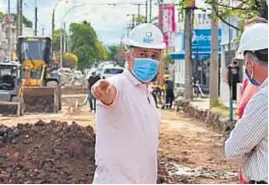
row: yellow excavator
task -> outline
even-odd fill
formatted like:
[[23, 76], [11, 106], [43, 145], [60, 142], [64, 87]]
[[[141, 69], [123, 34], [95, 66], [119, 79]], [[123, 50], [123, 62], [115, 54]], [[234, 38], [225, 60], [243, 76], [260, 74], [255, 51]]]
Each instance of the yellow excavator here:
[[18, 39], [16, 51], [13, 55], [14, 61], [8, 60], [0, 61], [0, 114], [5, 115], [11, 115], [16, 114], [19, 116], [27, 112], [58, 112], [61, 108], [61, 97], [60, 78], [55, 67], [51, 59], [51, 39], [48, 37], [38, 37], [33, 36], [29, 37], [19, 37]]
[[25, 112], [58, 112], [61, 108], [61, 95], [60, 80], [59, 76], [52, 75], [53, 68], [51, 67], [53, 66], [51, 58], [52, 44], [50, 37], [39, 37], [33, 36], [31, 37], [19, 37], [17, 47], [17, 54], [18, 60], [21, 64], [22, 68], [22, 79], [21, 86], [19, 94], [23, 99], [24, 106], [23, 107]]

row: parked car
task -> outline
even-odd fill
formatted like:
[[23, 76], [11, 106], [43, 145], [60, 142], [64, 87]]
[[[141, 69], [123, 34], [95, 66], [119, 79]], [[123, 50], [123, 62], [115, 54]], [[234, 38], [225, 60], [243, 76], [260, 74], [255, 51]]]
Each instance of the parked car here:
[[101, 73], [100, 74], [101, 79], [106, 79], [114, 75], [121, 74], [124, 70], [124, 68], [120, 67], [104, 67]]

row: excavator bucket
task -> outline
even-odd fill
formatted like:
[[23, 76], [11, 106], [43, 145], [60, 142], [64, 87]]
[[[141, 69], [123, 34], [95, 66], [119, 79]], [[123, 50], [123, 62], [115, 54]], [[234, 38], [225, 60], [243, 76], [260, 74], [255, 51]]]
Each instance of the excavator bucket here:
[[59, 103], [58, 104], [59, 99], [58, 92], [57, 88], [51, 87], [25, 87], [24, 86], [23, 91], [24, 111], [27, 112], [34, 113], [32, 112], [39, 113], [43, 112], [48, 113], [55, 113], [58, 111], [58, 107]]
[[5, 116], [9, 116], [14, 115], [19, 116], [23, 114], [22, 111], [22, 106], [21, 102], [14, 102], [4, 101], [0, 101], [0, 111], [1, 115]]

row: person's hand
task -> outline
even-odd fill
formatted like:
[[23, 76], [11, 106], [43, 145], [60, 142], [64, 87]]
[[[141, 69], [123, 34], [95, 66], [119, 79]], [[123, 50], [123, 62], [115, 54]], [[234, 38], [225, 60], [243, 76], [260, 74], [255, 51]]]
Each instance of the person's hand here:
[[93, 95], [96, 99], [102, 101], [104, 104], [108, 105], [112, 104], [116, 96], [116, 90], [114, 86], [109, 82], [106, 80], [100, 80], [95, 84], [93, 85], [91, 90]]

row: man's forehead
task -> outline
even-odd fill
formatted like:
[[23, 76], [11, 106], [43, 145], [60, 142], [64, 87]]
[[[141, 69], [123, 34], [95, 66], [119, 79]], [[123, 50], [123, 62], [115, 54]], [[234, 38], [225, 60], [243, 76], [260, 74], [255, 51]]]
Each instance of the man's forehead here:
[[135, 51], [140, 52], [154, 52], [159, 53], [162, 51], [159, 49], [145, 48], [135, 48], [134, 47]]

